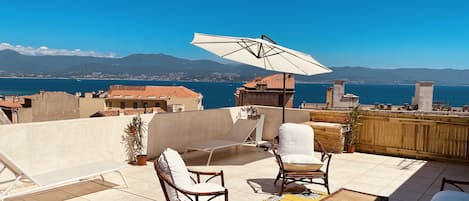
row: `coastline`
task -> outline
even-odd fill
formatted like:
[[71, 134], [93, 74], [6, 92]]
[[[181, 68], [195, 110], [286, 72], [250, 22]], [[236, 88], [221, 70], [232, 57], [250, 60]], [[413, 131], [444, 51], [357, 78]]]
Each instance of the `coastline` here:
[[[28, 80], [26, 79], [33, 80], [75, 80], [79, 81], [84, 80], [110, 81], [139, 81], [143, 82], [147, 81], [168, 82], [194, 83], [233, 83], [231, 84], [238, 83], [245, 83], [249, 81], [217, 81], [195, 80], [155, 80], [149, 79], [127, 78], [92, 78], [86, 77], [82, 78], [60, 77], [31, 77], [9, 76], [0, 76], [0, 79], [23, 79]], [[386, 86], [394, 85], [403, 86], [414, 86], [414, 83], [376, 83], [358, 82], [354, 82], [348, 81], [347, 84], [350, 85], [374, 85], [381, 86], [379, 85]], [[320, 84], [332, 85], [332, 81], [309, 82], [307, 81], [295, 80], [296, 84], [300, 84], [304, 85], [313, 84], [313, 85]], [[442, 84], [435, 83], [435, 86], [452, 87], [469, 87], [469, 85]]]

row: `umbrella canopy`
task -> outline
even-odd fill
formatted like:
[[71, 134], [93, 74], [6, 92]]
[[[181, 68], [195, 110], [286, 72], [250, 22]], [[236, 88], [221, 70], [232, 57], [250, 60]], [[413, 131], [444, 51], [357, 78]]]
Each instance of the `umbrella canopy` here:
[[285, 81], [285, 74], [290, 73], [304, 75], [313, 75], [331, 72], [333, 71], [318, 62], [313, 58], [307, 54], [278, 45], [271, 39], [263, 34], [260, 38], [237, 37], [212, 35], [197, 33], [195, 33], [192, 44], [208, 51], [223, 58], [241, 63], [247, 64], [267, 70], [283, 72], [283, 88], [282, 121], [284, 124], [285, 120], [285, 104], [286, 100]]
[[211, 35], [198, 33], [194, 33], [194, 40], [190, 43], [226, 59], [246, 64], [261, 68], [267, 70], [304, 75], [312, 75], [331, 72], [333, 71], [321, 64], [314, 59], [310, 55], [278, 45], [272, 40], [264, 35], [260, 38], [249, 38]]

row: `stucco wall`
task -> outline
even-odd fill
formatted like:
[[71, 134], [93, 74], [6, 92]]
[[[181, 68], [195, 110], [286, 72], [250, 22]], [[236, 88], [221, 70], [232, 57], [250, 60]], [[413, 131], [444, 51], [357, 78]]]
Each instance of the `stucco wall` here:
[[[130, 122], [132, 116], [120, 116], [116, 117], [107, 117], [87, 119], [80, 119], [16, 124], [4, 125], [0, 126], [0, 149], [13, 159], [21, 167], [32, 174], [36, 174], [92, 162], [106, 159], [110, 159], [120, 161], [125, 161], [126, 157], [121, 139], [124, 127]], [[152, 114], [141, 115], [144, 121], [150, 122], [153, 116]]]
[[[263, 140], [271, 140], [278, 135], [278, 130], [282, 122], [282, 108], [278, 107], [255, 106], [260, 114], [264, 114], [265, 116], [264, 126], [263, 133]], [[286, 108], [285, 117], [286, 122], [296, 123], [300, 123], [305, 122], [310, 120], [310, 110]]]
[[17, 119], [14, 119], [14, 122], [17, 123], [24, 123], [33, 122], [32, 109], [33, 108], [20, 108], [17, 113]]
[[151, 159], [157, 157], [165, 148], [170, 147], [181, 152], [182, 152], [189, 143], [205, 141], [211, 139], [219, 138], [229, 131], [233, 124], [231, 109], [227, 108], [228, 109], [220, 109], [197, 111], [170, 113], [156, 113], [148, 127], [148, 155]]
[[200, 103], [198, 99], [199, 98], [183, 98], [171, 97], [167, 102], [168, 105], [175, 104], [183, 104], [184, 106], [185, 111], [189, 111], [200, 110], [202, 105], [200, 100]]
[[32, 122], [59, 120], [80, 118], [79, 108], [79, 104], [78, 97], [64, 92], [40, 92], [42, 93], [32, 96]]
[[100, 98], [86, 97], [86, 96], [79, 99], [79, 106], [80, 118], [88, 118], [93, 114], [99, 111], [101, 111], [105, 110], [105, 100], [104, 98]]

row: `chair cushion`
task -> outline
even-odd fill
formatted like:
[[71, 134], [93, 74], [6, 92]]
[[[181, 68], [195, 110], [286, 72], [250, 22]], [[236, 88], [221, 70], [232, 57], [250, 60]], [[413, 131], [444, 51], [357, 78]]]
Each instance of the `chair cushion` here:
[[281, 157], [285, 170], [290, 171], [315, 171], [320, 169], [324, 163], [322, 162], [313, 155], [289, 154], [291, 155], [287, 155], [281, 156]]
[[[198, 192], [202, 193], [203, 192], [212, 192], [223, 191], [226, 189], [220, 185], [212, 183], [199, 183], [190, 186], [186, 188], [186, 190], [194, 192]], [[223, 201], [225, 200], [223, 195], [222, 195], [210, 200], [211, 201]], [[199, 201], [208, 201], [212, 196], [200, 196], [199, 199]], [[191, 200], [184, 196], [185, 197], [180, 197], [180, 200], [183, 201], [191, 201]], [[194, 201], [196, 200], [195, 197], [196, 196], [190, 196]]]
[[222, 186], [214, 183], [199, 183], [197, 184], [191, 185], [191, 186], [186, 188], [187, 190], [195, 192], [212, 192], [223, 191], [226, 189]]
[[314, 131], [310, 126], [301, 124], [287, 123], [283, 123], [279, 129], [279, 141], [278, 152], [280, 156], [294, 154], [313, 155], [314, 151]]
[[[160, 156], [158, 160], [158, 164], [160, 168], [169, 178], [173, 184], [182, 189], [186, 189], [193, 185], [193, 184], [186, 166], [183, 160], [179, 154], [175, 151], [173, 149], [167, 148]], [[179, 200], [184, 199], [185, 196], [178, 192], [174, 189], [168, 185], [166, 185], [166, 189], [170, 200]]]
[[456, 191], [441, 191], [437, 193], [436, 193], [431, 200], [432, 201], [456, 201], [454, 200], [463, 201], [469, 201], [469, 194], [467, 193]]

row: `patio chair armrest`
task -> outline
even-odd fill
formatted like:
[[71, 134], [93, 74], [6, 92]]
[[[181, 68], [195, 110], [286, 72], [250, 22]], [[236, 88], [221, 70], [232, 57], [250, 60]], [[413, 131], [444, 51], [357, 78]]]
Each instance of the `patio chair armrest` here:
[[224, 175], [223, 170], [222, 170], [218, 172], [210, 172], [196, 171], [188, 169], [188, 173], [189, 172], [196, 175], [197, 177], [197, 183], [200, 183], [200, 176], [203, 175], [212, 175], [204, 182], [207, 182], [216, 177], [219, 176], [221, 177], [221, 184], [224, 188]]
[[323, 162], [328, 158], [330, 158], [331, 154], [326, 151], [326, 149], [325, 149], [320, 141], [316, 139], [314, 139], [314, 142], [318, 145], [320, 150], [321, 150], [321, 161]]
[[[226, 189], [223, 191], [204, 192], [196, 192], [183, 189], [179, 188], [173, 184], [169, 182], [167, 182], [165, 183], [169, 185], [177, 191], [181, 193], [189, 199], [187, 200], [192, 200], [194, 199], [189, 196], [197, 196], [195, 197], [202, 196], [211, 196], [216, 197], [222, 195], [226, 196], [225, 197], [225, 200], [228, 200], [228, 189], [224, 188]], [[198, 198], [195, 199], [198, 200]]]
[[278, 150], [277, 150], [278, 148], [279, 136], [277, 136], [272, 140], [271, 144], [271, 148], [274, 155], [276, 159], [276, 161], [279, 167], [280, 171], [283, 171], [284, 169], [283, 162], [279, 154], [278, 155]]
[[448, 179], [445, 177], [443, 177], [441, 186], [440, 191], [443, 191], [444, 189], [445, 184], [448, 184], [453, 186], [460, 190], [460, 191], [465, 192], [459, 185], [469, 185], [469, 181], [465, 181], [455, 180]]

